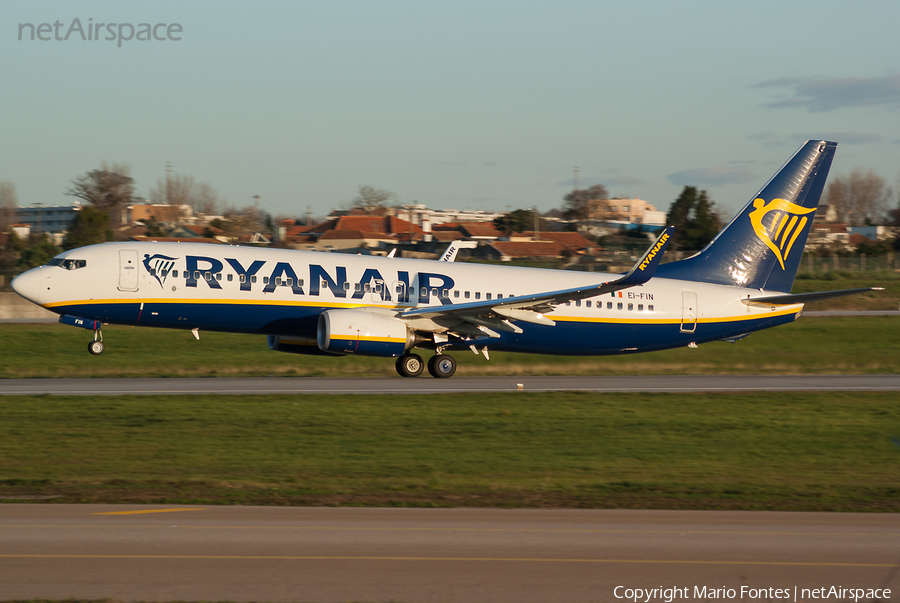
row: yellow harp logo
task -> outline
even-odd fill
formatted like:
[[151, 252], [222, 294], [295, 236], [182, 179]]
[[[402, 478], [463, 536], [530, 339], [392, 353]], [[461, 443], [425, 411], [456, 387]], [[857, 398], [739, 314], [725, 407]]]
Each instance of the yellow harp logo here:
[[[815, 212], [817, 208], [806, 208], [782, 199], [774, 199], [767, 204], [763, 199], [758, 198], [753, 201], [754, 210], [749, 215], [750, 221], [757, 235], [774, 253], [784, 271], [784, 263], [791, 251], [795, 241], [808, 222], [806, 215]], [[769, 223], [768, 227], [763, 224], [763, 220], [768, 213], [777, 212]]]

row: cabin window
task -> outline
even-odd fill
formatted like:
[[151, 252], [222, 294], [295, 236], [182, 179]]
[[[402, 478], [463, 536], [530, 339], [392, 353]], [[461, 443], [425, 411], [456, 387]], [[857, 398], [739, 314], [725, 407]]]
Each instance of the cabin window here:
[[581, 300], [576, 300], [575, 303], [576, 307], [581, 307]]
[[402, 294], [404, 291], [404, 287], [402, 284], [398, 284], [396, 287], [396, 293], [398, 294]]
[[454, 290], [453, 292], [454, 298], [459, 298], [460, 296], [460, 291], [458, 290]]
[[654, 305], [648, 305], [648, 311], [650, 312], [654, 312]]
[[[345, 281], [344, 283], [343, 281], [343, 288], [346, 292], [347, 291], [350, 289], [350, 285], [349, 281]], [[358, 284], [357, 285], [358, 287]]]
[[246, 281], [246, 275], [244, 274], [240, 274], [239, 277], [239, 282], [241, 283], [245, 283]]
[[449, 292], [447, 289], [443, 289], [441, 295], [442, 298], [448, 298], [449, 296]]
[[[304, 280], [302, 279], [298, 279], [297, 284], [300, 288], [301, 287], [304, 285]], [[348, 282], [347, 284], [346, 282], [345, 285], [349, 286]]]
[[263, 277], [263, 284], [269, 284], [269, 277], [265, 276], [267, 277]]
[[465, 291], [464, 295], [465, 299], [469, 299], [470, 297], [470, 293], [469, 291]]
[[289, 277], [285, 279], [285, 281], [287, 286], [293, 286], [293, 278]]
[[428, 293], [428, 291], [426, 287], [421, 287], [421, 289], [420, 293], [421, 297], [427, 297]]
[[566, 305], [569, 306], [571, 306], [571, 301], [566, 301]]
[[589, 300], [588, 299], [585, 303], [585, 305], [588, 309], [589, 308], [592, 306], [592, 302]]
[[257, 277], [256, 275], [252, 275], [250, 278], [250, 282], [252, 283], [256, 283], [257, 281]]
[[276, 276], [275, 281], [276, 286], [280, 286], [282, 284], [282, 280], [281, 277], [277, 277]]
[[371, 291], [371, 287], [370, 283], [365, 283], [364, 288], [365, 292], [367, 292], [367, 293]]
[[375, 292], [380, 294], [382, 291], [383, 285], [381, 282], [377, 282], [374, 288]]
[[229, 273], [226, 278], [228, 282], [232, 282], [233, 280], [233, 274], [231, 274]]
[[438, 297], [438, 289], [436, 288], [432, 288], [431, 291], [431, 295], [435, 297]]
[[623, 303], [619, 302], [618, 304], [617, 302], [617, 308], [618, 310], [622, 310], [623, 308]]
[[475, 292], [475, 298], [476, 300], [481, 299], [481, 292]]
[[194, 280], [198, 280], [202, 277], [201, 276], [199, 271], [195, 271], [194, 274]]
[[151, 269], [150, 272], [150, 276], [156, 276], [156, 271], [155, 269]]
[[628, 311], [633, 311], [634, 305], [633, 303], [629, 303], [628, 306]]
[[323, 280], [321, 284], [322, 289], [328, 288], [328, 282], [325, 280]]
[[644, 309], [643, 304], [639, 304], [637, 309], [638, 309], [639, 312], [642, 312]]
[[220, 273], [215, 273], [215, 278], [217, 281], [221, 281], [222, 277], [222, 274]]
[[486, 299], [489, 300], [492, 298], [492, 294], [490, 293], [486, 293]]
[[208, 272], [208, 271], [204, 273], [204, 277], [206, 281], [210, 281], [212, 280], [212, 276], [210, 272]]

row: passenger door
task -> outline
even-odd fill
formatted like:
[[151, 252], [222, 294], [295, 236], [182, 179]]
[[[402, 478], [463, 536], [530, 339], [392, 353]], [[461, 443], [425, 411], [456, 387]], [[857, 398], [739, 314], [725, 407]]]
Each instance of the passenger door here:
[[122, 291], [137, 292], [139, 287], [139, 271], [138, 252], [135, 250], [126, 250], [119, 250], [119, 280], [118, 289]]

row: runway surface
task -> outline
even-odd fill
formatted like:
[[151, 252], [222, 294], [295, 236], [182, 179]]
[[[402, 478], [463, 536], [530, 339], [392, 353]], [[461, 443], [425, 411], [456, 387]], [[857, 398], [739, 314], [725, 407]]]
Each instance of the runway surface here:
[[900, 391], [900, 375], [713, 375], [701, 376], [679, 375], [654, 376], [551, 376], [529, 377], [456, 377], [444, 380], [425, 377], [406, 379], [398, 377], [383, 378], [168, 378], [98, 379], [14, 379], [0, 380], [0, 395], [35, 395], [40, 394], [73, 395], [176, 394], [215, 393], [222, 394], [409, 394], [500, 392], [524, 391], [667, 392], [764, 391]]
[[900, 515], [879, 514], [591, 510], [404, 509], [255, 507], [195, 507], [21, 504], [0, 506], [0, 599], [79, 598], [155, 601], [198, 600], [328, 602], [334, 601], [477, 602], [616, 601], [626, 588], [687, 587], [692, 601], [695, 587], [786, 589], [793, 599], [794, 589], [840, 586], [844, 588], [900, 588], [895, 578], [900, 557]]

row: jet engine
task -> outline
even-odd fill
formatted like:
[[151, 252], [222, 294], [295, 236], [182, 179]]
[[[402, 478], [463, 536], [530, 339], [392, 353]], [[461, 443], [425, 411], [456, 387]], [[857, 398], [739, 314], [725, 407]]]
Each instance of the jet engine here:
[[348, 310], [327, 310], [320, 315], [317, 330], [317, 341], [320, 351], [334, 353], [349, 353], [374, 356], [393, 357], [399, 356], [412, 347], [416, 341], [415, 333], [409, 329], [406, 322], [386, 315], [364, 310], [346, 309]]

